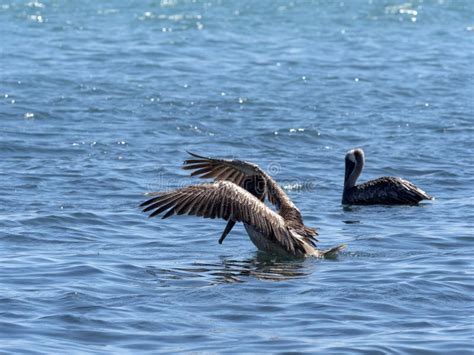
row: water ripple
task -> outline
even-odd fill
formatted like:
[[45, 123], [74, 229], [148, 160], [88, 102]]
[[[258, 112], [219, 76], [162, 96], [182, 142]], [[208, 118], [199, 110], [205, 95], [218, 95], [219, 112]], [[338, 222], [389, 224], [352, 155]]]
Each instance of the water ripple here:
[[[473, 232], [472, 51], [472, 3], [467, 0], [430, 2], [368, 2], [286, 1], [263, 2], [179, 1], [99, 3], [88, 0], [80, 2], [6, 1], [0, 7], [2, 61], [0, 97], [0, 180], [0, 353], [171, 353], [178, 352], [373, 353], [472, 353], [473, 273]], [[308, 225], [318, 227], [322, 249], [345, 242], [349, 248], [335, 260], [283, 260], [256, 252], [242, 227], [237, 225], [222, 246], [217, 243], [226, 222], [186, 217], [162, 220], [145, 218], [138, 207], [148, 192], [200, 182], [179, 169], [187, 150], [206, 155], [251, 160], [272, 173], [299, 207]], [[364, 147], [367, 157], [361, 181], [390, 174], [411, 180], [437, 198], [414, 208], [373, 206], [344, 208], [340, 206], [345, 152], [352, 147]]]

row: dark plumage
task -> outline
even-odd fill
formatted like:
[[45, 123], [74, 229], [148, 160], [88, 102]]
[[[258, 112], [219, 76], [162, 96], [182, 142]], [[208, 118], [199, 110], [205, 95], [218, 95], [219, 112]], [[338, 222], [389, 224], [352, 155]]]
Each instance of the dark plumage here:
[[430, 200], [434, 198], [408, 181], [397, 177], [383, 177], [357, 185], [356, 182], [363, 169], [365, 161], [364, 153], [362, 149], [357, 149], [347, 152], [345, 160], [345, 177], [342, 204], [367, 205], [377, 204], [394, 205], [412, 205], [417, 204], [423, 200]]
[[[154, 197], [143, 203], [144, 212], [151, 212], [150, 218], [165, 212], [162, 218], [183, 214], [200, 216], [206, 218], [220, 218], [229, 221], [219, 241], [221, 244], [236, 222], [243, 223], [251, 239], [258, 248], [268, 252], [296, 256], [312, 256], [321, 257], [334, 255], [345, 246], [340, 246], [323, 251], [317, 249], [315, 243], [317, 233], [315, 229], [305, 226], [300, 212], [286, 194], [270, 176], [254, 164], [238, 160], [230, 160], [206, 158], [189, 152], [194, 158], [185, 161], [183, 168], [187, 170], [194, 170], [191, 175], [215, 179], [215, 183], [189, 186], [168, 192], [154, 194]], [[266, 197], [277, 209], [278, 214], [263, 203]]]

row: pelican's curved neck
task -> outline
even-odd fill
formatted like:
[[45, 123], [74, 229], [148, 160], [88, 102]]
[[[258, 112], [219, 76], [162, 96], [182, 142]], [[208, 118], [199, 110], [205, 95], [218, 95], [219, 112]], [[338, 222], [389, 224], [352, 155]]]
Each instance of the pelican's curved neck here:
[[346, 159], [345, 173], [344, 190], [347, 190], [355, 186], [357, 181], [363, 169], [364, 165], [364, 161], [363, 157], [359, 159], [356, 155], [355, 157], [355, 161], [354, 161], [350, 159]]

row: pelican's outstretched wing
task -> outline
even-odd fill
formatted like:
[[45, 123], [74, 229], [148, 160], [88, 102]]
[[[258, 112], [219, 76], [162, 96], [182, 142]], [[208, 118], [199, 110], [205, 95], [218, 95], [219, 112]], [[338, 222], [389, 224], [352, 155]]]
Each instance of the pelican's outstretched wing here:
[[184, 160], [183, 170], [194, 170], [190, 176], [198, 176], [202, 178], [212, 178], [218, 181], [230, 181], [246, 190], [259, 199], [263, 200], [265, 195], [271, 203], [275, 205], [280, 214], [289, 224], [293, 224], [293, 228], [303, 230], [303, 235], [314, 236], [318, 234], [315, 229], [304, 226], [303, 219], [299, 210], [293, 203], [281, 187], [264, 171], [257, 165], [252, 163], [235, 159], [233, 160], [208, 158], [189, 152], [193, 159]]
[[163, 193], [144, 202], [140, 207], [147, 207], [142, 211], [147, 212], [152, 211], [150, 218], [166, 211], [162, 218], [183, 214], [200, 216], [206, 218], [221, 218], [225, 220], [230, 220], [247, 223], [269, 238], [273, 239], [287, 251], [292, 254], [305, 253], [303, 239], [312, 243], [312, 240], [300, 236], [289, 228], [282, 217], [276, 213], [250, 193], [232, 182], [220, 181], [210, 184], [194, 185]]

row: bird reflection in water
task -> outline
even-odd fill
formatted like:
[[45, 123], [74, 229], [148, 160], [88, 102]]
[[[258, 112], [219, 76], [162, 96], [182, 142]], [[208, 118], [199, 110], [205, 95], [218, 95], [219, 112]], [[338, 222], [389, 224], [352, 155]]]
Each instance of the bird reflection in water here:
[[165, 281], [163, 277], [169, 281], [175, 280], [202, 281], [208, 284], [235, 283], [241, 283], [245, 282], [250, 278], [255, 278], [260, 280], [277, 281], [281, 281], [298, 278], [302, 278], [312, 273], [318, 262], [317, 260], [303, 259], [286, 259], [261, 252], [256, 252], [254, 256], [248, 259], [238, 260], [221, 256], [220, 262], [213, 263], [195, 262], [190, 266], [170, 269], [164, 269], [148, 267], [146, 272], [159, 278], [161, 282]]
[[280, 258], [258, 251], [254, 257], [242, 260], [237, 260], [221, 257], [221, 267], [211, 271], [211, 274], [216, 278], [213, 283], [222, 283], [245, 282], [245, 278], [252, 277], [260, 280], [279, 281], [304, 277], [311, 273], [313, 263], [307, 262], [303, 259], [291, 260]]

